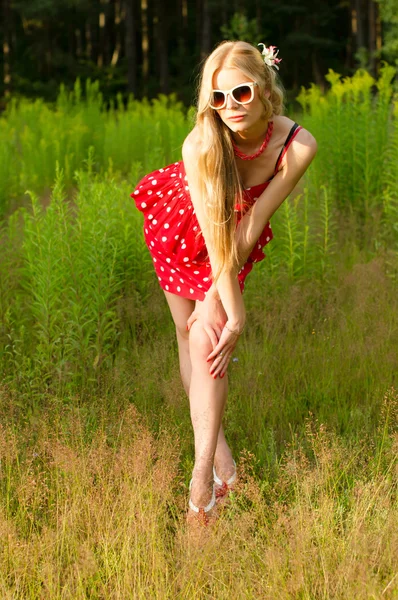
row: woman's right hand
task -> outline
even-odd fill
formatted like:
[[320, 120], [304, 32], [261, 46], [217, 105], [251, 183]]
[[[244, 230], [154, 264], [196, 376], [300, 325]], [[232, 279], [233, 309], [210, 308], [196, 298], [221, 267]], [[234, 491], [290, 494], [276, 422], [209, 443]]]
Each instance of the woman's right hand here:
[[203, 301], [197, 301], [195, 309], [187, 321], [187, 330], [189, 331], [191, 326], [196, 320], [200, 320], [204, 329], [208, 335], [212, 345], [213, 349], [217, 346], [224, 326], [228, 318], [218, 295], [212, 285]]

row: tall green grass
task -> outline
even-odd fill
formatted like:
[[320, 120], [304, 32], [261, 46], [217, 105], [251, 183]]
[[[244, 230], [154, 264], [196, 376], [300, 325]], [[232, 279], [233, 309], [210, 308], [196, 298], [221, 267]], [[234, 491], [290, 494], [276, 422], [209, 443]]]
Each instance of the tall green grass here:
[[355, 214], [363, 219], [369, 218], [373, 209], [380, 206], [380, 197], [384, 186], [387, 156], [390, 164], [397, 161], [397, 156], [394, 152], [392, 114], [393, 105], [391, 101], [393, 94], [392, 80], [395, 74], [395, 68], [384, 63], [379, 79], [375, 80], [364, 70], [357, 71], [353, 76], [342, 79], [340, 75], [330, 70], [327, 77], [331, 87], [326, 94], [322, 95], [318, 87], [313, 85], [308, 89], [303, 89], [297, 99], [305, 111], [301, 123], [309, 128], [318, 141], [320, 151], [313, 170], [317, 182], [326, 185], [333, 184], [337, 206]]
[[0, 158], [5, 157], [0, 162], [0, 214], [14, 205], [16, 200], [28, 189], [38, 194], [52, 186], [56, 174], [55, 167], [57, 162], [62, 170], [67, 188], [74, 188], [74, 171], [81, 168], [82, 161], [86, 159], [90, 146], [94, 149], [95, 162], [93, 166], [96, 172], [105, 172], [109, 169], [130, 178], [131, 185], [137, 182], [139, 177], [162, 164], [170, 163], [180, 158], [182, 141], [191, 127], [191, 120], [174, 96], [162, 96], [152, 101], [137, 102], [131, 95], [125, 106], [120, 94], [109, 108], [105, 105], [97, 82], [86, 81], [84, 93], [78, 78], [73, 90], [68, 92], [62, 84], [54, 107], [41, 100], [11, 99], [0, 121]]

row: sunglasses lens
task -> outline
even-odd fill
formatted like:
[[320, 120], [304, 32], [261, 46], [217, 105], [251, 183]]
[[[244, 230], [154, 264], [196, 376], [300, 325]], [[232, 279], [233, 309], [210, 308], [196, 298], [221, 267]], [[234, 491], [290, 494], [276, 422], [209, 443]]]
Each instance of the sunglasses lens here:
[[212, 107], [217, 108], [218, 108], [222, 107], [224, 103], [225, 97], [224, 93], [223, 93], [219, 91], [214, 91], [212, 95], [211, 102]]
[[246, 85], [243, 85], [238, 87], [233, 90], [233, 96], [235, 100], [239, 103], [243, 103], [242, 104], [250, 102], [252, 98], [252, 92], [251, 87]]

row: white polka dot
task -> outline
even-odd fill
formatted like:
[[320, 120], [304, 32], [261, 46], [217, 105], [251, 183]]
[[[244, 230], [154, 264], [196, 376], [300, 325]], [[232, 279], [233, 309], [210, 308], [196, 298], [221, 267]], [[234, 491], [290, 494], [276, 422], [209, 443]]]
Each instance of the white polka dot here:
[[141, 203], [141, 208], [146, 208], [147, 206], [148, 205], [144, 202]]
[[148, 217], [149, 220], [153, 219], [153, 215], [151, 214], [149, 214]]
[[199, 271], [194, 271], [194, 274], [199, 274]]
[[147, 195], [152, 195], [153, 191], [152, 193], [152, 190], [148, 190], [147, 193]]
[[184, 213], [184, 209], [180, 209], [179, 212], [181, 214], [183, 214]]
[[185, 190], [188, 191], [189, 191], [189, 187], [187, 186], [185, 186]]
[[155, 246], [154, 242], [152, 241], [150, 242], [152, 246]]
[[157, 220], [155, 219], [153, 219], [152, 224], [155, 225], [157, 224]]
[[181, 290], [180, 286], [177, 286], [177, 291], [180, 292]]
[[269, 241], [270, 239], [270, 238], [268, 235], [266, 238], [267, 243]]
[[162, 266], [160, 267], [161, 271], [164, 271], [164, 267]]
[[184, 249], [186, 248], [186, 244], [182, 244], [181, 248]]
[[157, 184], [157, 180], [155, 179], [152, 180], [152, 185], [156, 185]]
[[174, 281], [173, 280], [173, 278], [171, 275], [169, 278], [170, 282]]
[[204, 280], [202, 281], [206, 282], [210, 279], [207, 277], [206, 277], [202, 279]]
[[164, 169], [162, 168], [158, 170], [160, 171], [159, 172], [163, 173], [164, 171]]
[[191, 287], [190, 290], [189, 290], [192, 295], [194, 292], [194, 291]]
[[202, 285], [201, 284], [197, 284], [198, 286], [198, 288], [202, 288]]
[[165, 289], [168, 291], [169, 290], [169, 286], [167, 285], [165, 285]]
[[178, 234], [175, 236], [175, 240], [178, 240], [179, 239], [179, 235]]
[[167, 207], [166, 212], [170, 212], [171, 211], [171, 207]]
[[155, 262], [156, 264], [157, 260], [154, 256], [153, 258], [153, 262]]
[[171, 190], [169, 190], [168, 193], [170, 195], [174, 192]]
[[167, 241], [167, 237], [166, 236], [162, 236], [162, 242], [166, 242]]
[[136, 189], [134, 192], [134, 195], [138, 195], [139, 193], [138, 189], [137, 191]]
[[184, 262], [188, 262], [189, 260], [189, 258], [188, 257], [184, 257], [183, 260]]
[[258, 249], [261, 249], [261, 244], [258, 244]]
[[169, 228], [169, 224], [167, 223], [165, 223], [164, 226], [165, 229], [168, 229]]
[[148, 234], [148, 229], [145, 229], [145, 233]]
[[184, 280], [180, 278], [180, 282], [183, 283], [184, 283]]
[[196, 226], [194, 228], [193, 226], [193, 231], [195, 231], [199, 228]]
[[171, 177], [176, 177], [176, 175], [177, 174], [173, 173], [172, 172]]
[[161, 281], [161, 279], [162, 278], [158, 277], [158, 280]]
[[170, 258], [166, 258], [166, 262], [169, 263], [171, 262], [171, 259]]
[[171, 269], [171, 273], [175, 273], [176, 272], [175, 269]]

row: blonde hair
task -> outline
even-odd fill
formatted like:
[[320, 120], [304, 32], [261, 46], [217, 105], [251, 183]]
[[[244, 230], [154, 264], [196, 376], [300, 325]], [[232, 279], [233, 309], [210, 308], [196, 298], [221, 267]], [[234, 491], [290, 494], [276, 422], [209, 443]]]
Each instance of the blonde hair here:
[[[215, 261], [213, 268], [213, 280], [216, 281], [223, 269], [234, 269], [238, 264], [238, 256], [235, 238], [236, 220], [234, 209], [236, 202], [241, 202], [243, 189], [237, 168], [229, 129], [223, 122], [216, 111], [209, 106], [213, 85], [213, 77], [216, 71], [222, 67], [239, 69], [252, 80], [257, 82], [260, 98], [264, 106], [264, 119], [268, 120], [273, 114], [282, 115], [284, 93], [273, 68], [265, 64], [260, 51], [249, 43], [241, 41], [225, 41], [220, 43], [205, 61], [199, 83], [196, 122], [196, 126], [199, 136], [197, 163], [202, 198], [204, 202], [208, 223], [207, 227]], [[268, 99], [265, 94], [265, 90], [271, 92]]]

